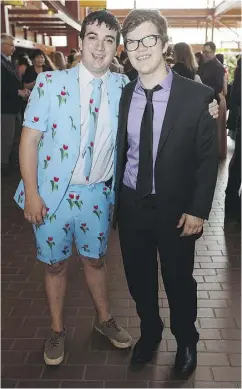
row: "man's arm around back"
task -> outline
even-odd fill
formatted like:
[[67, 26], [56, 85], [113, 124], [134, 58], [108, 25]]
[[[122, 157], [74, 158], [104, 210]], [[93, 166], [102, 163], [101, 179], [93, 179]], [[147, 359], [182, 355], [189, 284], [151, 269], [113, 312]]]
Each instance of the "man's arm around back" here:
[[[218, 166], [218, 141], [216, 127], [216, 121], [212, 118], [207, 109], [207, 102], [206, 102], [198, 124], [196, 139], [196, 162], [197, 166], [196, 175], [196, 180], [192, 203], [186, 213], [193, 215], [202, 219], [208, 219], [211, 208], [216, 185]], [[212, 100], [212, 94], [211, 96], [211, 102]]]

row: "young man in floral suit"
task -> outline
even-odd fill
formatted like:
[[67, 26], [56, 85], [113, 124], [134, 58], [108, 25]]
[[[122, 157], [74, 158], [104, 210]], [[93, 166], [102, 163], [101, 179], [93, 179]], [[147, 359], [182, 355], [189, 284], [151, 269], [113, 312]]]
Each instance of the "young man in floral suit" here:
[[20, 148], [20, 160], [22, 179], [15, 196], [15, 200], [24, 211], [25, 218], [34, 226], [37, 249], [37, 258], [45, 264], [45, 284], [51, 316], [51, 329], [45, 345], [44, 358], [47, 365], [59, 365], [64, 359], [64, 342], [66, 331], [63, 321], [63, 306], [67, 283], [67, 260], [71, 255], [73, 235], [79, 253], [82, 258], [86, 280], [93, 299], [97, 314], [94, 327], [100, 333], [107, 337], [117, 348], [127, 348], [131, 346], [132, 340], [129, 334], [116, 324], [115, 319], [111, 316], [108, 301], [106, 270], [103, 259], [106, 252], [113, 200], [115, 148], [119, 102], [122, 89], [128, 82], [128, 77], [109, 72], [109, 68], [120, 40], [120, 27], [116, 18], [106, 11], [99, 11], [89, 14], [82, 24], [81, 36], [82, 46], [82, 63], [76, 67], [66, 71], [45, 72], [39, 75], [32, 93], [26, 110]]

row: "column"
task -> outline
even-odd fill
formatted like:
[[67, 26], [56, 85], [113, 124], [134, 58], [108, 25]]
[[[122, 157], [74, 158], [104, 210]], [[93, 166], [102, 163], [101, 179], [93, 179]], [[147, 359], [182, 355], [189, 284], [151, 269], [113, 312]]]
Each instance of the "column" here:
[[212, 42], [214, 39], [214, 33], [215, 23], [215, 19], [213, 15], [212, 19], [212, 23], [211, 38]]
[[25, 27], [23, 30], [24, 34], [24, 39], [27, 40], [28, 40], [28, 31]]
[[15, 36], [15, 25], [13, 24], [11, 24], [11, 34], [14, 38]]
[[[80, 6], [80, 1], [76, 0], [72, 1], [73, 0], [69, 1], [66, 1], [65, 3], [65, 7], [70, 15], [77, 20], [80, 21], [80, 13], [81, 15]], [[78, 50], [79, 50], [79, 31], [70, 31], [72, 32], [67, 32], [67, 47], [71, 49], [74, 48]]]
[[1, 1], [1, 33], [5, 33], [10, 34], [10, 30], [8, 14], [8, 9], [6, 5], [4, 5]]

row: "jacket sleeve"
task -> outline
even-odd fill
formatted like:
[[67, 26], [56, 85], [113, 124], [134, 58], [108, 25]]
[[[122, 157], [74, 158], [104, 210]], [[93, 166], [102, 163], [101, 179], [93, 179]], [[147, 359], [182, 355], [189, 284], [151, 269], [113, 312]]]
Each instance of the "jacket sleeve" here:
[[[20, 81], [18, 81], [16, 77], [11, 75], [9, 71], [6, 66], [7, 65], [2, 64], [1, 67], [1, 83], [2, 95], [4, 99], [4, 96], [9, 96], [9, 98], [16, 98], [18, 95], [18, 90], [21, 89], [21, 85]], [[11, 82], [12, 77], [14, 80], [14, 82]]]
[[4, 89], [4, 94], [2, 93], [3, 96], [6, 92], [7, 94], [8, 87], [7, 89], [8, 81], [7, 83], [8, 75], [7, 70], [5, 65], [3, 64], [1, 64], [1, 88], [2, 92]]
[[115, 147], [115, 152], [114, 165], [115, 163], [114, 170], [114, 174], [113, 178], [112, 187], [111, 193], [112, 193], [110, 200], [111, 203], [114, 207], [116, 198], [115, 193], [116, 179], [117, 159], [117, 147], [119, 134], [120, 120], [120, 104], [122, 107], [121, 101], [123, 100], [123, 96], [124, 92], [123, 89], [129, 82], [129, 80], [127, 76], [126, 75], [122, 75], [121, 77], [122, 91], [119, 103], [118, 125], [117, 131], [117, 135]]
[[224, 83], [224, 77], [225, 71], [223, 67], [217, 66], [216, 71], [212, 76], [210, 80], [209, 86], [214, 89], [215, 95], [215, 99], [217, 100], [218, 104], [220, 103], [220, 99], [219, 94], [220, 93], [223, 91]]
[[50, 98], [47, 78], [45, 73], [40, 73], [37, 78], [36, 83], [32, 91], [25, 111], [24, 118], [23, 126], [26, 127], [43, 132], [47, 131], [48, 118], [49, 114], [50, 102]]
[[211, 116], [207, 108], [207, 104], [211, 99], [211, 102], [213, 98], [212, 93], [210, 97], [206, 102], [198, 124], [196, 140], [196, 169], [195, 184], [192, 202], [186, 213], [204, 219], [208, 219], [212, 204], [216, 184], [218, 168], [218, 141], [216, 127], [216, 121]]
[[[114, 192], [113, 203], [114, 207], [112, 227], [116, 230], [117, 220], [117, 214], [119, 206], [119, 195], [120, 187], [122, 176], [124, 165], [124, 151], [122, 146], [125, 142], [123, 137], [125, 137], [125, 133], [123, 130], [123, 126], [125, 114], [124, 110], [125, 102], [127, 99], [127, 87], [123, 88], [119, 104], [119, 111], [118, 124], [116, 144], [115, 151], [116, 149], [115, 164], [115, 181]], [[129, 84], [129, 79], [128, 82]]]
[[231, 95], [230, 100], [231, 98], [231, 104], [233, 104], [237, 106], [241, 106], [241, 69], [238, 68], [238, 66], [235, 70], [234, 75], [234, 81], [231, 90]]
[[223, 67], [218, 67], [216, 71], [215, 76], [213, 87], [215, 93], [221, 93], [223, 89], [224, 83], [224, 77], [225, 71]]

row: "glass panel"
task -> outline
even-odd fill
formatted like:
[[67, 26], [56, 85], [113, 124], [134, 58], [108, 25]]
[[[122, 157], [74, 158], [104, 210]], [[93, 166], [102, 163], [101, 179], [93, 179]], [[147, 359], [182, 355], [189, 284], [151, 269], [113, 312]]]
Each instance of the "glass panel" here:
[[[172, 0], [168, 2], [159, 0], [149, 0], [149, 7], [147, 7], [147, 0], [122, 0], [122, 2], [117, 2], [117, 0], [107, 0], [107, 9], [133, 9], [135, 3], [137, 8], [151, 8], [166, 9], [170, 9], [201, 8], [208, 8], [206, 7], [213, 8], [213, 0], [182, 0], [184, 1], [178, 0]], [[221, 0], [217, 0], [217, 4], [221, 2]]]
[[[168, 33], [172, 44], [179, 42], [186, 42], [190, 44], [203, 44], [205, 41], [205, 32], [206, 32], [205, 28], [169, 28]], [[234, 32], [228, 29], [223, 28], [219, 29], [214, 28], [214, 41], [217, 46], [217, 51], [219, 51], [219, 48], [239, 48], [239, 43], [242, 38], [242, 29], [234, 29], [238, 35]], [[208, 40], [211, 40], [211, 27], [208, 30]]]
[[[207, 5], [208, 1], [206, 0], [195, 0], [197, 1], [191, 0], [183, 0], [185, 1], [177, 0], [166, 1], [154, 0], [149, 0], [149, 6], [148, 8], [169, 9], [175, 9], [196, 8], [207, 8]], [[147, 0], [137, 0], [136, 3], [136, 8], [147, 8], [147, 4]]]
[[52, 39], [52, 46], [61, 47], [59, 46], [66, 47], [67, 45], [67, 37], [65, 36], [53, 36], [51, 37]]
[[107, 0], [107, 9], [133, 9], [134, 7], [134, 0], [123, 0], [119, 2], [120, 1], [114, 0]]

